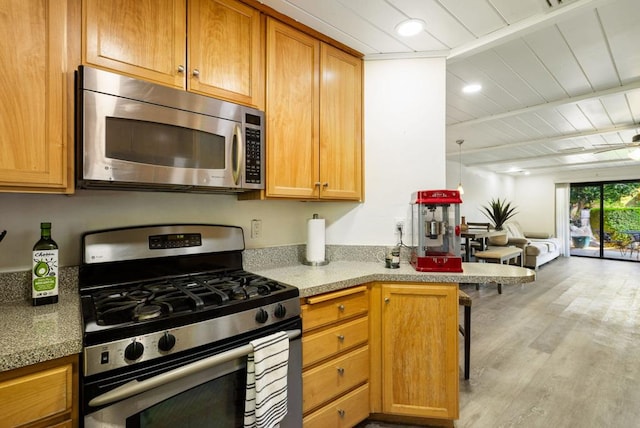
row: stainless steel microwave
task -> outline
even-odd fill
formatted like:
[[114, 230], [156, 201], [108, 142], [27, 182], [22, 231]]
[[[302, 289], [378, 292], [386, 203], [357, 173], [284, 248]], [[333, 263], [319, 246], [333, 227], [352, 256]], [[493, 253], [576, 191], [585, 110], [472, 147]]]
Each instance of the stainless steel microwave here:
[[194, 192], [239, 192], [264, 188], [264, 112], [252, 108], [88, 67], [82, 65], [77, 72], [77, 139], [76, 167], [78, 188], [99, 188]]

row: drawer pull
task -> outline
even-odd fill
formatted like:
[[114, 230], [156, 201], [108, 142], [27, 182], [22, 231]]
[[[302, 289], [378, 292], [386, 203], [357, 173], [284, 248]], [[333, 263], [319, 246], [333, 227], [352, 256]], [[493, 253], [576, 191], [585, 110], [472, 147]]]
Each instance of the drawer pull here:
[[389, 297], [385, 297], [384, 302], [388, 304], [389, 302], [390, 304], [390, 299]]
[[344, 374], [344, 370], [345, 372], [344, 368], [340, 367], [339, 368], [338, 366], [337, 371], [340, 376], [343, 376]]
[[339, 416], [341, 417], [339, 418], [344, 418], [345, 416], [345, 410], [341, 409], [337, 409], [339, 410], [337, 411]]
[[341, 334], [337, 336], [337, 337], [340, 342], [344, 342], [345, 337], [343, 337], [345, 336]]
[[344, 312], [345, 310], [345, 306], [342, 304], [341, 303], [338, 307], [338, 308], [340, 312]]

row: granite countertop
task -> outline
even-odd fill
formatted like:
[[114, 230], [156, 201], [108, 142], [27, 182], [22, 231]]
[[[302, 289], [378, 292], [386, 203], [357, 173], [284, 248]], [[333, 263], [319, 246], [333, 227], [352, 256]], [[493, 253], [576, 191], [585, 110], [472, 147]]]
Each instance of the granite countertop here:
[[[0, 372], [82, 352], [82, 330], [80, 301], [77, 289], [77, 268], [65, 268], [66, 281], [61, 281], [62, 291], [57, 304], [34, 307], [24, 297], [24, 284], [28, 282], [27, 273], [7, 275], [2, 282], [9, 291], [5, 299], [18, 296], [18, 300], [0, 300], [1, 321], [0, 336]], [[380, 262], [348, 261], [333, 261], [324, 266], [309, 266], [298, 264], [273, 268], [247, 268], [252, 272], [298, 288], [302, 298], [376, 281], [401, 282], [476, 283], [496, 282], [504, 284], [517, 284], [535, 281], [535, 271], [513, 266], [485, 263], [463, 263], [463, 273], [417, 272], [406, 261], [397, 269], [386, 269]]]
[[417, 272], [409, 263], [402, 263], [398, 269], [387, 269], [381, 263], [373, 262], [347, 261], [335, 261], [323, 266], [308, 266], [300, 264], [284, 267], [256, 269], [252, 272], [275, 280], [299, 288], [301, 297], [307, 297], [327, 292], [376, 281], [399, 282], [433, 282], [457, 284], [462, 283], [481, 283], [496, 282], [504, 285], [526, 283], [535, 281], [535, 272], [531, 269], [514, 266], [491, 263], [463, 263], [463, 273], [435, 272]]
[[80, 300], [78, 294], [59, 294], [59, 303], [33, 307], [30, 302], [24, 300], [0, 304], [1, 317], [0, 340], [0, 371], [5, 371], [82, 352], [82, 330], [80, 310]]

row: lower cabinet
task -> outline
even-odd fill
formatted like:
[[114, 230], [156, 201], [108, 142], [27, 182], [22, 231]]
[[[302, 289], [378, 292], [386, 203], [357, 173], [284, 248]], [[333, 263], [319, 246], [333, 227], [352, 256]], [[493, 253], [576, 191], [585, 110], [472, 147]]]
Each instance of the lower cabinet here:
[[420, 283], [380, 283], [373, 285], [371, 296], [371, 332], [379, 331], [380, 335], [371, 338], [372, 358], [371, 377], [372, 391], [372, 412], [389, 415], [452, 420], [459, 417], [458, 307], [458, 287], [454, 284]]
[[31, 427], [42, 427], [69, 428], [78, 426], [78, 356], [74, 355], [22, 368], [0, 373], [0, 427], [11, 427], [27, 425]]
[[369, 404], [369, 384], [367, 383], [344, 395], [330, 404], [317, 411], [310, 414], [303, 419], [303, 426], [306, 428], [344, 428], [352, 427], [366, 418], [369, 413], [368, 402]]
[[458, 285], [450, 283], [373, 283], [302, 299], [303, 337], [303, 428], [353, 427], [371, 415], [375, 419], [434, 425], [457, 419], [459, 414], [458, 305]]
[[368, 342], [369, 334], [368, 306], [369, 300], [367, 286], [359, 286], [353, 288], [302, 299], [303, 334], [302, 340], [303, 354], [303, 424], [304, 428], [315, 427], [351, 427], [367, 418], [370, 412], [369, 399], [369, 390], [370, 356]]

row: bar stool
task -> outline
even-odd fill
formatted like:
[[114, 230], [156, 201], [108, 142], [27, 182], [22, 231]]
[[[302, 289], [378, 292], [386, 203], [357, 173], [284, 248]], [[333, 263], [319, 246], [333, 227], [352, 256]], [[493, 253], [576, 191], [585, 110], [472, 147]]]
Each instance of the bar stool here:
[[472, 298], [463, 291], [459, 289], [459, 305], [464, 306], [464, 316], [463, 325], [459, 325], [459, 330], [464, 338], [464, 376], [465, 380], [469, 380], [470, 364], [470, 358], [471, 312]]

